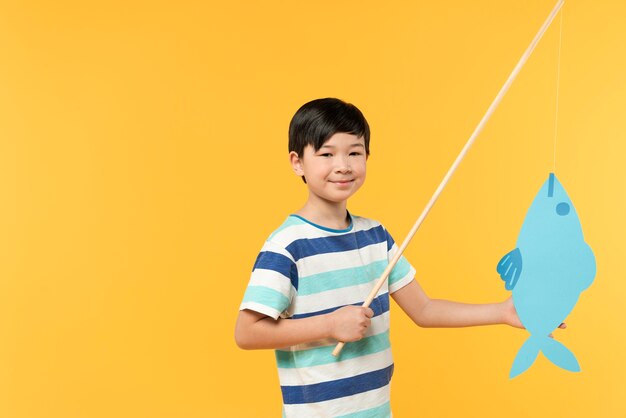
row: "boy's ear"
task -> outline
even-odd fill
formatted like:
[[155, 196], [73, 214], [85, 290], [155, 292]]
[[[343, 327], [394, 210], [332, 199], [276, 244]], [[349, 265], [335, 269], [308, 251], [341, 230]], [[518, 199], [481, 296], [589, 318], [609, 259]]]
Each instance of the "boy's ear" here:
[[303, 177], [304, 173], [302, 166], [302, 162], [300, 158], [296, 152], [295, 151], [291, 151], [289, 155], [290, 161], [292, 168], [296, 174], [297, 175]]

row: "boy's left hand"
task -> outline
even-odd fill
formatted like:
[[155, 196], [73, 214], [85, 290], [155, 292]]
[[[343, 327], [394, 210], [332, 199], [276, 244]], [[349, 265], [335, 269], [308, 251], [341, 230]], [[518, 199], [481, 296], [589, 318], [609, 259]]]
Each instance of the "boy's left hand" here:
[[[504, 323], [511, 326], [518, 328], [525, 329], [524, 325], [521, 322], [518, 315], [514, 305], [512, 297], [510, 297], [503, 302], [504, 312]], [[565, 323], [561, 323], [558, 328], [563, 329], [567, 328]], [[552, 337], [551, 333], [549, 337]]]
[[512, 297], [510, 297], [502, 303], [504, 311], [503, 323], [514, 327], [523, 329], [525, 328], [521, 322], [518, 315], [515, 307], [513, 301]]

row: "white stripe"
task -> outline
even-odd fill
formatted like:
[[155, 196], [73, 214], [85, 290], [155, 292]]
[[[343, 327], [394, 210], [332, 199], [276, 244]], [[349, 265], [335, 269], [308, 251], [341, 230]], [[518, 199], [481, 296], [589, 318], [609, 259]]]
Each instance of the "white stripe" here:
[[272, 289], [281, 293], [288, 298], [291, 299], [291, 293], [296, 292], [292, 285], [290, 279], [277, 271], [264, 269], [256, 269], [252, 272], [248, 286], [260, 286]]
[[261, 252], [271, 252], [280, 254], [285, 256], [291, 260], [292, 262], [296, 262], [295, 261], [290, 253], [284, 248], [275, 242], [271, 241], [266, 241], [260, 251]]
[[[389, 329], [389, 324], [390, 312], [388, 311], [371, 319], [371, 324], [364, 334], [364, 338], [370, 336], [379, 334]], [[335, 339], [330, 338], [310, 343], [299, 344], [284, 349], [286, 350], [297, 351], [318, 347], [336, 345], [338, 341]]]
[[312, 404], [290, 404], [284, 405], [286, 416], [288, 418], [322, 418], [339, 416], [373, 408], [385, 403], [389, 400], [390, 385], [384, 387], [370, 391], [350, 396]]
[[389, 249], [388, 254], [389, 259], [391, 260], [394, 256], [397, 251], [398, 251], [398, 247], [395, 241], [391, 249]]
[[354, 376], [386, 368], [392, 364], [391, 347], [383, 351], [342, 361], [321, 365], [303, 368], [278, 368], [280, 383], [283, 386], [292, 386], [307, 385], [325, 382], [343, 378], [347, 376]]
[[266, 305], [261, 304], [254, 302], [243, 302], [240, 306], [240, 310], [248, 309], [268, 316], [276, 320], [280, 316], [280, 312]]
[[285, 247], [295, 241], [304, 238], [313, 239], [317, 238], [342, 235], [370, 229], [374, 227], [380, 226], [380, 223], [365, 218], [355, 217], [354, 218], [353, 228], [349, 231], [333, 232], [317, 228], [301, 220], [300, 219], [301, 224], [291, 225], [281, 230], [273, 236], [270, 240]]
[[[367, 297], [371, 291], [377, 279], [370, 281], [370, 282], [350, 287], [335, 289], [309, 295], [299, 295], [294, 301], [292, 305], [294, 314], [302, 314], [321, 311], [339, 306], [348, 305], [363, 302]], [[387, 292], [387, 281], [381, 289], [378, 296]]]
[[378, 261], [383, 261], [388, 260], [387, 247], [387, 241], [369, 245], [359, 249], [334, 253], [326, 253], [313, 255], [299, 259], [297, 263], [299, 273], [299, 277], [305, 280], [307, 276], [322, 273], [330, 272], [335, 270], [358, 267]]
[[381, 226], [381, 223], [375, 220], [367, 218], [360, 217], [358, 216], [353, 216], [354, 223], [355, 227], [355, 230], [368, 230], [372, 228], [373, 227]]
[[296, 240], [301, 239], [304, 237], [311, 239], [328, 236], [330, 232], [315, 228], [301, 220], [302, 224], [291, 225], [280, 231], [272, 237], [272, 240], [282, 245], [287, 246]]

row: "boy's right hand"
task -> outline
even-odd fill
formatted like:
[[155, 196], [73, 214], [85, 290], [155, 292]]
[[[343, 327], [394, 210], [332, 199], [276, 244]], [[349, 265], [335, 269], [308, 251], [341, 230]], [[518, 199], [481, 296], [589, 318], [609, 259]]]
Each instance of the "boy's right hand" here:
[[329, 322], [329, 332], [331, 337], [342, 342], [350, 342], [357, 341], [363, 338], [367, 329], [371, 324], [371, 319], [374, 315], [373, 310], [368, 307], [356, 306], [346, 306], [328, 314]]

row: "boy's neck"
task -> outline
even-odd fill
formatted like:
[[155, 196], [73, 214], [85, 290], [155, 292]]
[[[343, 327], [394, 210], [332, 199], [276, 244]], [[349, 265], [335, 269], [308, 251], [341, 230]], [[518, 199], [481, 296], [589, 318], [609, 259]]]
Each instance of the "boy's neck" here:
[[329, 202], [323, 202], [311, 199], [310, 198], [307, 202], [296, 214], [304, 218], [313, 223], [327, 228], [340, 230], [348, 228], [350, 224], [350, 219], [348, 215], [346, 202], [337, 203]]

